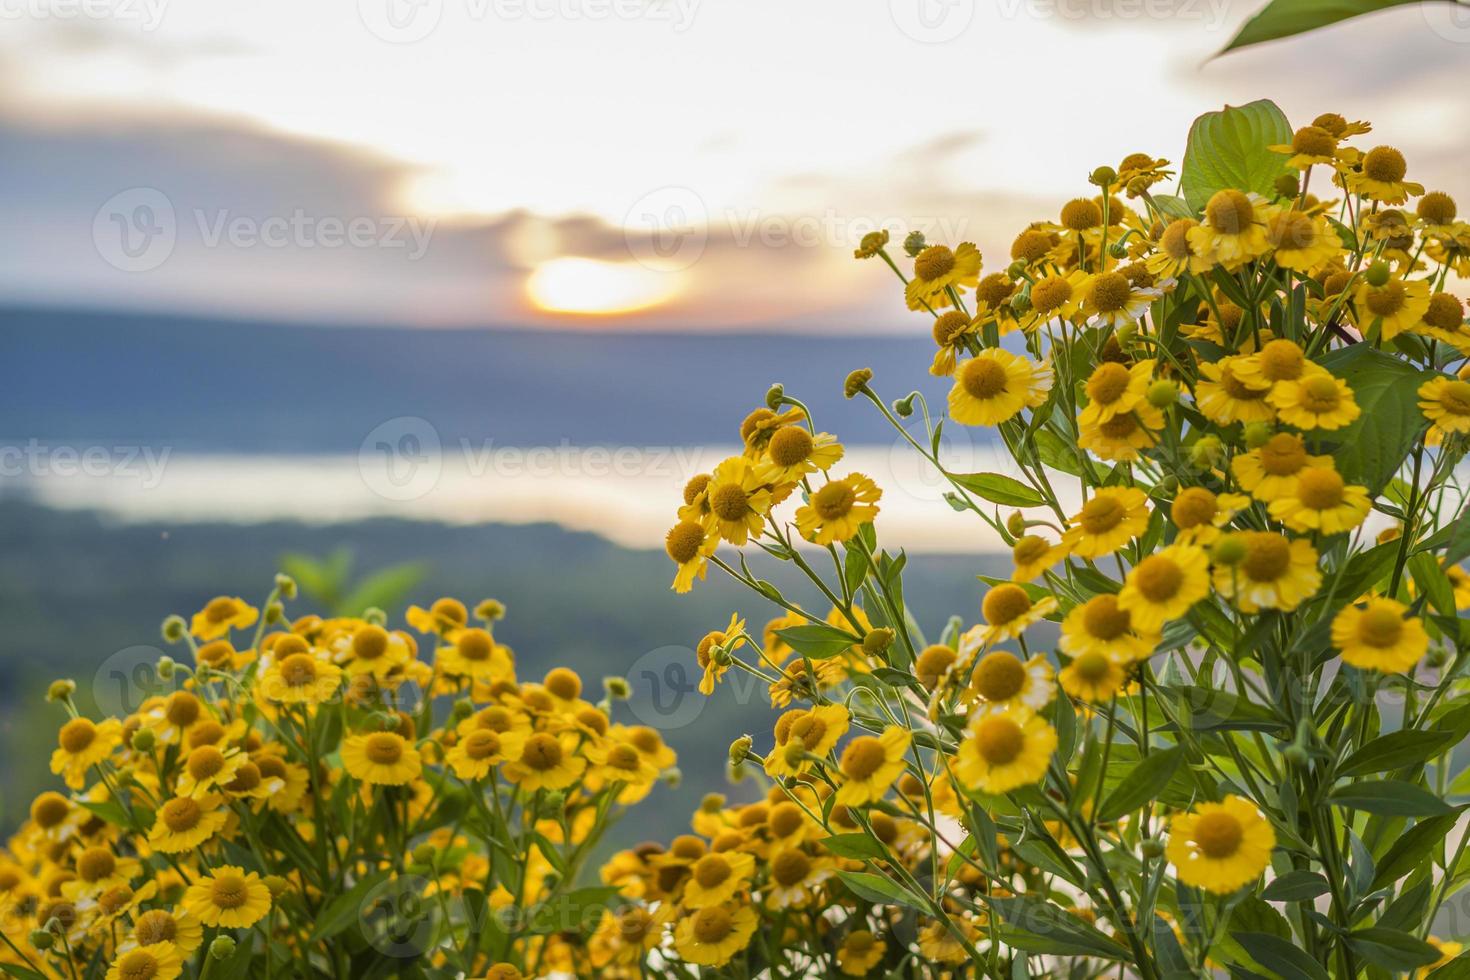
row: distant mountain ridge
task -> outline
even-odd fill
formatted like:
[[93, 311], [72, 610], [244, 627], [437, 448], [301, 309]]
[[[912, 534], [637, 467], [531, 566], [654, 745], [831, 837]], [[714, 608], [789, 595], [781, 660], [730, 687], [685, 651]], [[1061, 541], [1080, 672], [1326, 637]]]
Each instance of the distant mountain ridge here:
[[841, 385], [850, 369], [872, 367], [883, 395], [893, 399], [918, 386], [937, 409], [946, 387], [924, 371], [933, 350], [927, 333], [904, 338], [762, 334], [692, 334], [312, 326], [140, 314], [13, 308], [0, 310], [0, 353], [8, 377], [0, 389], [0, 443], [32, 439], [54, 444], [166, 445], [177, 451], [261, 453], [355, 453], [368, 433], [385, 420], [403, 416], [427, 418], [445, 439], [513, 445], [699, 445], [734, 443], [739, 420], [762, 402], [769, 383], [779, 381], [811, 407], [818, 424], [851, 443], [889, 443], [893, 434], [872, 407], [844, 406]]

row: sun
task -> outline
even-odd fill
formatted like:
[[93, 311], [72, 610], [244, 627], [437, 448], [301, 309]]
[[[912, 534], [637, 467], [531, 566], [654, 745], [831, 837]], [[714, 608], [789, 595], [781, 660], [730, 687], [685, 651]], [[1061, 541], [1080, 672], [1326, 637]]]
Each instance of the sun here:
[[550, 260], [538, 265], [527, 280], [526, 289], [532, 302], [543, 311], [592, 315], [609, 315], [635, 311], [662, 304], [678, 290], [674, 275], [649, 269], [632, 262], [617, 263], [580, 257], [563, 257]]

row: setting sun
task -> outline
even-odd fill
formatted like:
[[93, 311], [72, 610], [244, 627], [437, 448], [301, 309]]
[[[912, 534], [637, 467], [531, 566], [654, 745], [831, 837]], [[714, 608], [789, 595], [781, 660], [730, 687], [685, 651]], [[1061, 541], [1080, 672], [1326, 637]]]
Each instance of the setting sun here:
[[527, 281], [527, 293], [534, 304], [544, 311], [597, 315], [618, 314], [652, 307], [668, 300], [676, 290], [673, 274], [653, 271], [635, 263], [617, 263], [578, 257], [563, 257], [544, 262], [536, 268]]

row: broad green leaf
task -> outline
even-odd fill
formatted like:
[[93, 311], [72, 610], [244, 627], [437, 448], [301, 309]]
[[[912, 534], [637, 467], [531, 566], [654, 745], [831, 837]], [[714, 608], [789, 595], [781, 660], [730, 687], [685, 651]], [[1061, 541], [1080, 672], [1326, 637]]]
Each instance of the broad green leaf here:
[[1457, 616], [1457, 610], [1453, 587], [1439, 560], [1433, 554], [1422, 552], [1411, 557], [1408, 563], [1408, 567], [1415, 584], [1427, 597], [1432, 607], [1441, 614], [1452, 617]]
[[1373, 964], [1394, 972], [1405, 972], [1437, 962], [1441, 955], [1438, 948], [1405, 932], [1378, 927], [1355, 930], [1348, 934], [1348, 943], [1356, 953]]
[[841, 653], [858, 642], [842, 631], [824, 624], [812, 623], [778, 630], [775, 632], [797, 652], [813, 659], [824, 659]]
[[1420, 0], [1271, 0], [1245, 23], [1220, 54], [1248, 46], [1304, 33], [1352, 18], [1400, 6], [1419, 5]]
[[1192, 125], [1181, 170], [1181, 194], [1194, 212], [1202, 210], [1212, 195], [1223, 189], [1232, 188], [1273, 198], [1275, 181], [1286, 171], [1287, 155], [1267, 148], [1290, 143], [1293, 135], [1290, 125], [1281, 110], [1269, 100], [1259, 100], [1240, 107], [1227, 106], [1222, 110], [1201, 115]]
[[1262, 891], [1262, 897], [1270, 901], [1307, 901], [1326, 893], [1331, 889], [1322, 874], [1303, 870], [1294, 870], [1277, 877]]
[[852, 872], [839, 870], [838, 876], [854, 894], [867, 901], [877, 904], [899, 904], [926, 912], [931, 911], [907, 891], [881, 875], [867, 872]]
[[1320, 359], [1322, 366], [1347, 383], [1361, 412], [1357, 420], [1342, 429], [1317, 433], [1336, 448], [1333, 454], [1339, 470], [1347, 481], [1367, 486], [1370, 496], [1376, 496], [1395, 474], [1427, 424], [1418, 407], [1417, 389], [1434, 374], [1422, 371], [1404, 361], [1360, 343], [1329, 352]]
[[1183, 758], [1184, 750], [1178, 747], [1153, 752], [1138, 762], [1106, 799], [1097, 812], [1096, 819], [1105, 822], [1114, 820], [1123, 815], [1134, 812], [1158, 796], [1167, 785]]
[[1270, 934], [1241, 932], [1231, 933], [1233, 937], [1255, 962], [1280, 977], [1306, 977], [1315, 980], [1329, 980], [1329, 975], [1320, 963], [1291, 941]]
[[1401, 730], [1382, 735], [1370, 741], [1354, 752], [1343, 762], [1338, 774], [1342, 776], [1352, 776], [1376, 773], [1418, 764], [1436, 755], [1455, 741], [1453, 733], [1442, 731], [1416, 730]]
[[1039, 506], [1045, 503], [1044, 498], [1029, 486], [1013, 478], [997, 473], [980, 472], [965, 474], [948, 474], [953, 481], [991, 502], [1003, 506], [1022, 507]]
[[876, 840], [864, 833], [847, 833], [827, 837], [818, 841], [833, 853], [843, 857], [859, 860], [872, 859], [883, 859], [889, 856], [885, 848]]
[[1438, 816], [1453, 812], [1453, 808], [1429, 791], [1412, 783], [1399, 780], [1363, 780], [1338, 788], [1330, 794], [1329, 799], [1333, 804], [1379, 815], [1420, 817], [1425, 816]]

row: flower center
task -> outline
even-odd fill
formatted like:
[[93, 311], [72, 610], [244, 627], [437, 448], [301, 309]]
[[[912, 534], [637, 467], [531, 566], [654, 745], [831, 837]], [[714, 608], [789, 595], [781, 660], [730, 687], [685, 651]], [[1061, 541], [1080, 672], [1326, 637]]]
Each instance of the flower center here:
[[1131, 626], [1131, 616], [1128, 611], [1119, 607], [1116, 595], [1103, 594], [1095, 597], [1087, 602], [1083, 609], [1082, 623], [1087, 633], [1095, 638], [1107, 641], [1116, 639], [1129, 631]]
[[1363, 174], [1371, 180], [1387, 183], [1395, 183], [1402, 180], [1406, 174], [1406, 159], [1400, 151], [1390, 146], [1380, 146], [1368, 151], [1363, 160]]
[[1188, 259], [1192, 254], [1192, 250], [1188, 240], [1188, 232], [1199, 224], [1192, 219], [1180, 218], [1170, 223], [1164, 231], [1159, 241], [1160, 248], [1172, 259], [1177, 262]]
[[686, 483], [683, 492], [683, 497], [685, 504], [692, 504], [706, 489], [712, 477], [708, 474], [697, 474]]
[[778, 884], [784, 887], [790, 887], [803, 881], [810, 872], [811, 862], [800, 850], [788, 849], [779, 854], [772, 863], [772, 876]]
[[280, 670], [281, 675], [288, 685], [294, 687], [300, 687], [308, 685], [314, 682], [316, 678], [316, 666], [310, 655], [298, 653], [292, 655], [282, 662]]
[[116, 858], [109, 849], [93, 847], [84, 851], [77, 861], [77, 872], [84, 881], [93, 882], [103, 879], [111, 875], [116, 867]]
[[1243, 828], [1238, 819], [1228, 813], [1212, 812], [1200, 816], [1196, 821], [1193, 835], [1195, 842], [1206, 857], [1217, 860], [1225, 859], [1235, 854], [1243, 840]]
[[728, 880], [733, 870], [727, 859], [719, 854], [707, 854], [699, 859], [695, 864], [693, 870], [693, 876], [700, 886], [707, 889], [716, 888]]
[[856, 500], [855, 492], [849, 484], [839, 479], [827, 483], [811, 497], [812, 506], [823, 520], [835, 520], [846, 516], [851, 510]]
[[772, 461], [782, 467], [794, 466], [806, 460], [814, 449], [814, 440], [805, 428], [799, 425], [789, 425], [781, 428], [773, 435], [768, 445], [768, 452]]
[[1025, 736], [1021, 726], [1011, 719], [1002, 717], [987, 717], [980, 722], [976, 730], [977, 746], [982, 757], [992, 766], [1008, 765], [1018, 757], [1024, 748]]
[[1317, 375], [1302, 382], [1302, 403], [1308, 411], [1319, 414], [1335, 410], [1341, 402], [1341, 393], [1336, 381], [1329, 376]]
[[1225, 189], [1215, 193], [1206, 204], [1206, 217], [1209, 224], [1220, 234], [1237, 235], [1249, 230], [1255, 219], [1254, 207], [1248, 196], [1244, 192], [1234, 189]]
[[1127, 277], [1117, 272], [1099, 274], [1093, 281], [1091, 288], [1091, 299], [1093, 307], [1101, 312], [1114, 312], [1125, 308], [1131, 294], [1131, 286]]
[[223, 623], [236, 615], [238, 607], [233, 599], [226, 597], [219, 597], [210, 601], [205, 608], [205, 616], [208, 621], [215, 624]]
[[768, 817], [768, 825], [774, 835], [779, 838], [789, 837], [801, 828], [804, 818], [802, 812], [794, 803], [784, 802], [773, 807]]
[[1050, 276], [1037, 282], [1032, 288], [1031, 297], [1033, 308], [1043, 314], [1052, 312], [1072, 298], [1073, 287], [1066, 279], [1059, 276]]
[[189, 798], [176, 798], [165, 803], [161, 811], [162, 819], [171, 832], [180, 833], [193, 829], [198, 823], [202, 815], [202, 810], [197, 802]]
[[916, 257], [914, 268], [916, 276], [927, 281], [936, 280], [949, 273], [955, 267], [955, 256], [947, 246], [937, 245], [928, 247]]
[[381, 627], [371, 624], [362, 628], [353, 636], [352, 645], [352, 652], [356, 659], [368, 661], [375, 660], [384, 655], [387, 651], [389, 640], [388, 633]]
[[1220, 385], [1229, 397], [1238, 401], [1256, 401], [1264, 399], [1268, 392], [1266, 388], [1257, 389], [1251, 387], [1242, 381], [1235, 373], [1231, 365], [1227, 364], [1221, 364]]
[[1270, 381], [1293, 380], [1300, 376], [1305, 366], [1305, 357], [1300, 347], [1290, 340], [1278, 339], [1268, 342], [1261, 350], [1259, 359], [1263, 375]]
[[1012, 550], [1013, 561], [1020, 566], [1040, 559], [1047, 553], [1049, 546], [1044, 538], [1034, 535], [1025, 535], [1017, 540]]
[[1127, 368], [1115, 362], [1105, 362], [1096, 369], [1089, 378], [1086, 385], [1088, 397], [1094, 402], [1105, 405], [1110, 405], [1115, 402], [1126, 392], [1131, 376]]
[[400, 736], [390, 732], [378, 732], [369, 736], [365, 744], [365, 749], [368, 759], [374, 763], [380, 765], [390, 766], [399, 762], [403, 754], [403, 741]]
[[1100, 225], [1102, 221], [1102, 212], [1100, 206], [1095, 202], [1088, 199], [1081, 198], [1070, 201], [1064, 205], [1060, 213], [1061, 224], [1073, 231], [1083, 231]]
[[1209, 524], [1215, 517], [1217, 510], [1217, 498], [1212, 492], [1202, 487], [1190, 487], [1181, 491], [1176, 497], [1171, 508], [1171, 514], [1177, 526], [1183, 529]]
[[252, 762], [244, 762], [236, 772], [233, 778], [226, 787], [229, 791], [237, 793], [248, 793], [259, 787], [261, 783], [261, 774], [259, 768]]
[[1247, 577], [1256, 582], [1269, 582], [1277, 580], [1290, 566], [1290, 544], [1284, 537], [1268, 532], [1250, 532], [1246, 537], [1246, 553], [1242, 566]]
[[1399, 280], [1391, 280], [1382, 286], [1369, 288], [1366, 293], [1365, 303], [1370, 312], [1379, 317], [1389, 317], [1397, 313], [1404, 307], [1406, 299], [1406, 289]]
[[1020, 234], [1013, 242], [1011, 249], [1011, 255], [1013, 259], [1024, 261], [1029, 264], [1037, 261], [1046, 255], [1054, 243], [1052, 235], [1039, 229], [1028, 229]]
[[1107, 678], [1111, 668], [1111, 662], [1106, 656], [1097, 652], [1089, 652], [1083, 654], [1074, 660], [1072, 666], [1077, 675], [1087, 682], [1096, 684]]
[[158, 974], [159, 964], [156, 958], [150, 953], [141, 949], [137, 949], [124, 954], [116, 963], [117, 974], [120, 980], [151, 980]]
[[960, 335], [969, 325], [969, 319], [965, 314], [958, 311], [951, 310], [937, 317], [932, 328], [932, 336], [938, 346], [943, 347], [948, 346], [954, 338]]
[[491, 706], [480, 711], [476, 716], [478, 728], [496, 732], [506, 732], [512, 727], [513, 720], [510, 713], [506, 708], [498, 706]]
[[1344, 497], [1344, 481], [1333, 469], [1325, 467], [1312, 467], [1303, 472], [1299, 478], [1298, 493], [1301, 502], [1310, 509], [1321, 511], [1330, 509], [1341, 504]]
[[710, 498], [710, 507], [717, 517], [726, 521], [738, 521], [743, 519], [749, 511], [748, 496], [743, 488], [737, 484], [727, 483], [719, 486], [714, 490]]
[[473, 662], [484, 662], [489, 660], [493, 651], [493, 640], [489, 633], [483, 629], [475, 628], [462, 632], [456, 642], [457, 651], [463, 659]]
[[698, 942], [706, 944], [719, 944], [733, 931], [733, 921], [729, 911], [719, 906], [710, 906], [698, 911], [694, 916], [692, 930], [694, 937]]
[[1098, 495], [1087, 501], [1081, 510], [1080, 523], [1085, 532], [1094, 535], [1101, 535], [1116, 528], [1124, 519], [1125, 507], [1113, 497]]
[[1025, 590], [1018, 585], [1007, 583], [992, 588], [986, 595], [982, 603], [982, 612], [990, 625], [998, 625], [1011, 622], [1023, 616], [1031, 610], [1032, 602]]
[[1125, 440], [1139, 430], [1140, 424], [1137, 418], [1130, 413], [1116, 415], [1099, 425], [1099, 431], [1104, 437], [1114, 440]]
[[500, 738], [495, 732], [482, 729], [477, 729], [466, 736], [464, 744], [466, 755], [471, 759], [477, 761], [492, 757], [500, 752], [501, 746]]
[[219, 749], [213, 746], [201, 746], [190, 753], [186, 765], [190, 775], [197, 781], [207, 780], [222, 771], [226, 762], [224, 755]]
[[211, 886], [211, 898], [214, 905], [221, 909], [234, 909], [245, 905], [248, 898], [248, 886], [243, 876], [227, 872], [213, 879]]
[[544, 733], [536, 733], [526, 742], [522, 761], [535, 770], [543, 772], [553, 769], [561, 763], [563, 758], [563, 750], [561, 744], [554, 736]]
[[1432, 295], [1424, 317], [1425, 323], [1432, 327], [1452, 331], [1458, 330], [1464, 321], [1464, 309], [1459, 299], [1449, 293], [1437, 292]]
[[546, 675], [544, 681], [545, 687], [556, 697], [566, 701], [574, 700], [580, 696], [581, 690], [581, 680], [575, 672], [566, 668], [555, 668]]
[[1440, 403], [1446, 411], [1453, 415], [1462, 416], [1470, 415], [1470, 382], [1459, 380], [1449, 382], [1441, 388]]
[[1274, 436], [1263, 445], [1260, 451], [1260, 458], [1263, 469], [1268, 475], [1279, 476], [1289, 476], [1295, 474], [1306, 465], [1307, 459], [1304, 445], [1300, 437], [1286, 432]]
[[611, 749], [608, 755], [608, 763], [614, 768], [629, 772], [635, 771], [639, 768], [641, 760], [637, 750], [630, 745], [624, 744], [618, 744]]
[[60, 747], [70, 754], [79, 754], [88, 748], [96, 738], [97, 732], [96, 726], [89, 719], [77, 718], [68, 722], [60, 729], [58, 739]]
[[70, 808], [67, 800], [58, 793], [48, 791], [38, 796], [32, 804], [31, 813], [32, 818], [40, 827], [48, 829], [60, 824], [67, 816]]
[[1394, 610], [1380, 607], [1366, 610], [1358, 620], [1358, 635], [1361, 641], [1370, 646], [1381, 649], [1390, 648], [1397, 644], [1403, 633], [1403, 618]]
[[133, 897], [133, 891], [128, 885], [119, 885], [103, 893], [98, 899], [99, 908], [106, 914], [113, 914], [126, 907]]
[[1168, 557], [1161, 555], [1153, 555], [1146, 558], [1135, 567], [1135, 579], [1139, 590], [1149, 602], [1162, 603], [1173, 598], [1178, 593], [1184, 582], [1184, 573], [1178, 564]]
[[848, 744], [841, 757], [841, 769], [845, 776], [858, 780], [867, 779], [879, 770], [886, 758], [885, 748], [878, 738], [871, 736], [860, 736]]
[[693, 560], [697, 556], [704, 541], [705, 533], [702, 525], [689, 521], [680, 521], [666, 535], [666, 552], [672, 560], [681, 565]]
[[177, 923], [169, 912], [159, 909], [146, 912], [137, 918], [134, 933], [136, 939], [140, 945], [150, 945], [160, 942], [173, 941], [177, 934]]
[[824, 720], [815, 714], [806, 714], [794, 720], [790, 727], [790, 737], [800, 741], [807, 751], [811, 751], [822, 742], [827, 730], [827, 726]]
[[847, 949], [860, 956], [870, 952], [876, 943], [872, 933], [865, 930], [858, 930], [849, 934], [844, 943]]
[[1292, 211], [1280, 214], [1271, 222], [1270, 239], [1277, 248], [1290, 250], [1307, 248], [1316, 242], [1317, 234], [1317, 226], [1310, 217], [1300, 212]]
[[992, 358], [981, 357], [967, 361], [962, 369], [960, 380], [965, 391], [972, 397], [979, 400], [988, 400], [1004, 392], [1007, 388], [1008, 376], [1004, 367]]
[[178, 691], [170, 696], [165, 712], [168, 721], [180, 728], [187, 727], [193, 724], [199, 719], [202, 709], [200, 702], [194, 695], [184, 691]]
[[975, 690], [988, 702], [1005, 702], [1019, 694], [1025, 686], [1027, 675], [1025, 666], [1018, 657], [1006, 651], [995, 651], [982, 658], [976, 667], [973, 683]]
[[1294, 153], [1317, 157], [1331, 157], [1336, 149], [1336, 141], [1331, 133], [1318, 126], [1310, 125], [1297, 130], [1291, 142]]

